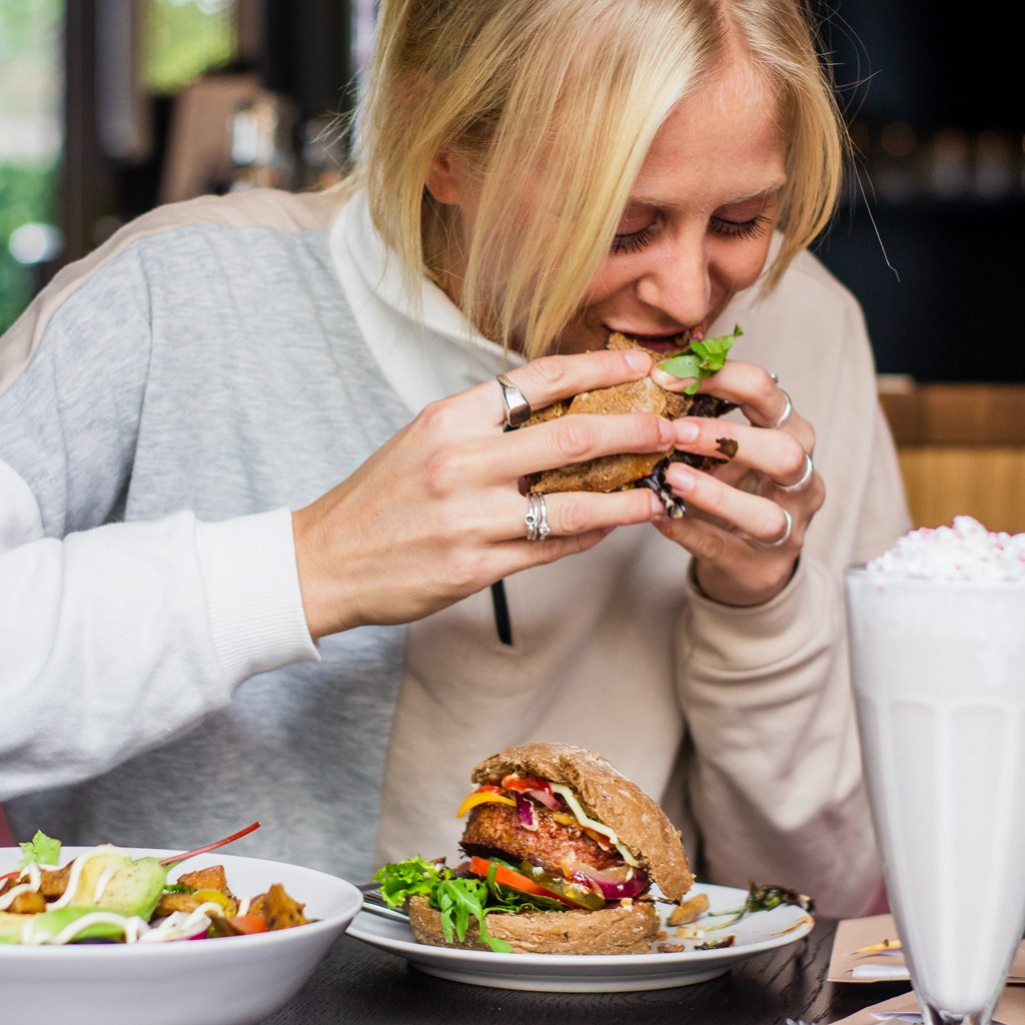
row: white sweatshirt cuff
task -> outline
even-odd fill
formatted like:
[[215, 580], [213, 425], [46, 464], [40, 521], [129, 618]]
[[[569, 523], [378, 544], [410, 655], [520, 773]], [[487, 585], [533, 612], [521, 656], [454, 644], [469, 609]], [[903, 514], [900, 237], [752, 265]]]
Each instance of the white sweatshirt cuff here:
[[319, 661], [319, 653], [310, 635], [305, 618], [297, 571], [291, 513], [285, 508], [214, 523], [196, 523], [196, 543], [206, 591], [211, 632], [222, 672], [233, 688], [249, 677], [298, 661]]

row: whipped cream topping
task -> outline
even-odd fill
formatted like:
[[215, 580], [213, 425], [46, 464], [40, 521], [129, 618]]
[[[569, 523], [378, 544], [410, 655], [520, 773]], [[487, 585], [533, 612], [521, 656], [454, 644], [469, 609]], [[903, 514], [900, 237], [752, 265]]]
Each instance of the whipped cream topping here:
[[917, 529], [906, 534], [891, 549], [867, 564], [869, 571], [907, 575], [932, 579], [989, 580], [1025, 581], [1025, 533], [1013, 535], [1002, 532], [992, 532], [970, 516], [957, 516], [951, 526]]

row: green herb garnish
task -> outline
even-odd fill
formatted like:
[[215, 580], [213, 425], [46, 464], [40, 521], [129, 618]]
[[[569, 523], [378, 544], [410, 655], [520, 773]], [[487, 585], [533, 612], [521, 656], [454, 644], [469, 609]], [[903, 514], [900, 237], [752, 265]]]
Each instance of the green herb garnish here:
[[743, 329], [737, 323], [731, 335], [688, 342], [688, 349], [659, 363], [659, 368], [680, 379], [694, 378], [694, 382], [683, 389], [686, 394], [695, 394], [699, 389], [701, 379], [712, 375], [722, 369], [728, 354], [735, 340], [743, 335]]
[[[454, 935], [461, 942], [465, 940], [471, 918], [479, 923], [481, 941], [485, 943], [495, 952], [509, 952], [512, 948], [508, 942], [492, 936], [486, 926], [486, 915], [499, 907], [487, 906], [493, 881], [494, 869], [489, 873], [489, 881], [458, 876], [443, 864], [418, 857], [398, 863], [386, 864], [375, 873], [374, 880], [379, 883], [382, 897], [390, 907], [399, 907], [415, 894], [427, 897], [431, 906], [440, 912], [442, 929], [447, 941], [451, 943]], [[504, 906], [500, 910], [514, 910]]]
[[45, 865], [57, 865], [59, 861], [61, 842], [48, 836], [38, 829], [33, 838], [30, 842], [18, 844], [22, 850], [22, 857], [18, 868], [24, 868], [33, 863]]
[[742, 907], [719, 912], [708, 912], [709, 917], [733, 916], [725, 922], [706, 927], [706, 931], [713, 931], [729, 927], [747, 914], [771, 910], [782, 905], [794, 905], [811, 914], [814, 910], [814, 900], [791, 889], [773, 885], [758, 885], [751, 882], [745, 903]]

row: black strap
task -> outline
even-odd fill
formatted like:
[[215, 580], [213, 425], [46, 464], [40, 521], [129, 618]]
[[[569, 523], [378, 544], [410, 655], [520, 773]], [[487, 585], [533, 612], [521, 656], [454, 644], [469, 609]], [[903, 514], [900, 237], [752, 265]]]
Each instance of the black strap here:
[[503, 580], [499, 580], [491, 586], [491, 590], [497, 634], [501, 642], [506, 645], [512, 646], [512, 631], [507, 599]]

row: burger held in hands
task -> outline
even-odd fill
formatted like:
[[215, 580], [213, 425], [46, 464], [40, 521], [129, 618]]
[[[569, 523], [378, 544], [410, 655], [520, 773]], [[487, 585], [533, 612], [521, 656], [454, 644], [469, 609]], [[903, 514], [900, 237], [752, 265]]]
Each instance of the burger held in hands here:
[[511, 748], [488, 758], [474, 768], [471, 779], [477, 786], [463, 801], [457, 816], [468, 816], [460, 847], [469, 859], [456, 868], [418, 858], [384, 866], [375, 876], [385, 900], [393, 906], [406, 905], [413, 933], [421, 943], [521, 953], [584, 954], [650, 953], [662, 923], [654, 899], [677, 904], [694, 882], [680, 837], [659, 806], [601, 756], [571, 745], [538, 743]]

